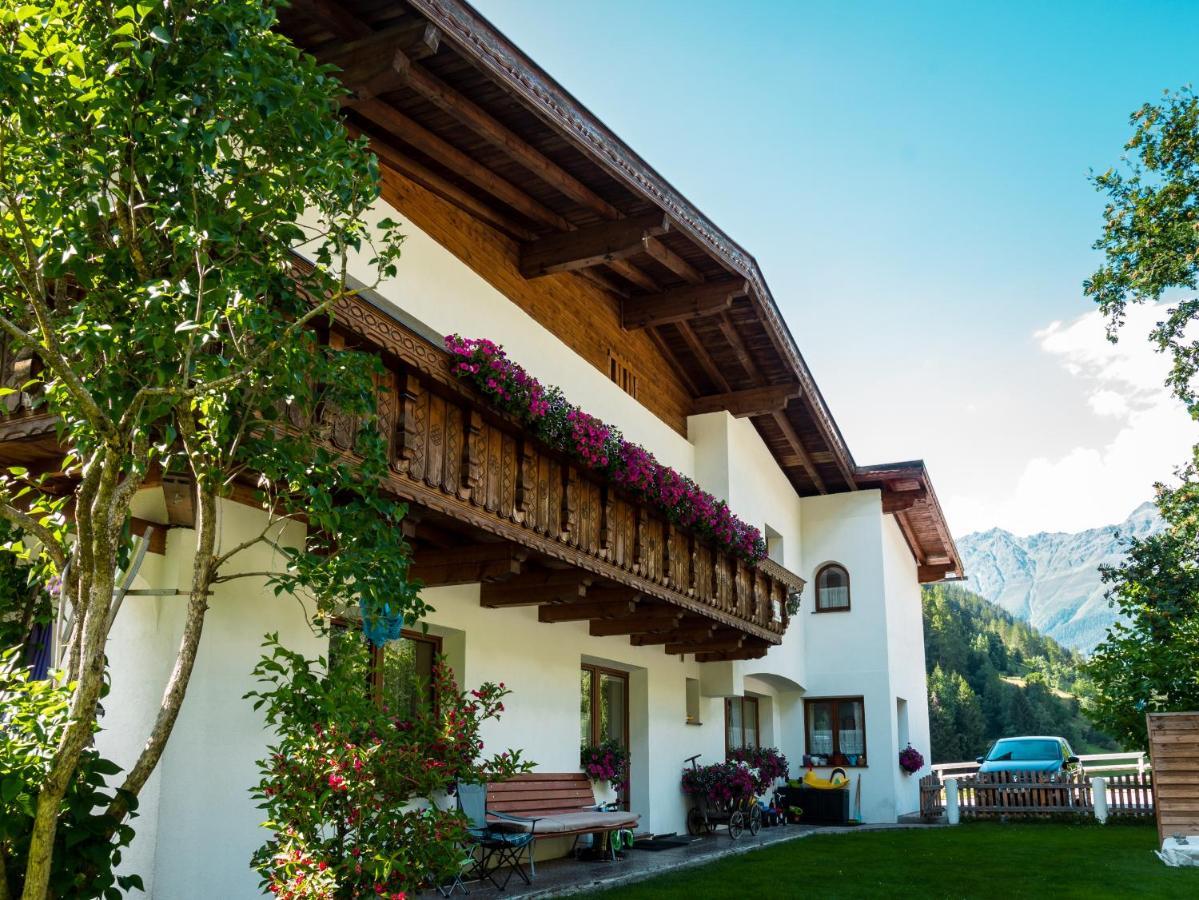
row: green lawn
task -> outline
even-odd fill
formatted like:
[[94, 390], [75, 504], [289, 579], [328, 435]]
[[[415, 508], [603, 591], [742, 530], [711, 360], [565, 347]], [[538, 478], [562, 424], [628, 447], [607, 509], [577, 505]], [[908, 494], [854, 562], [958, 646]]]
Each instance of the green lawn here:
[[1008, 825], [980, 823], [951, 828], [867, 831], [812, 836], [606, 892], [606, 896], [625, 898], [768, 898], [801, 895], [818, 898], [898, 897], [904, 894], [914, 898], [1129, 898], [1134, 897], [1199, 898], [1199, 869], [1175, 869], [1163, 865], [1152, 852], [1158, 844], [1153, 826]]

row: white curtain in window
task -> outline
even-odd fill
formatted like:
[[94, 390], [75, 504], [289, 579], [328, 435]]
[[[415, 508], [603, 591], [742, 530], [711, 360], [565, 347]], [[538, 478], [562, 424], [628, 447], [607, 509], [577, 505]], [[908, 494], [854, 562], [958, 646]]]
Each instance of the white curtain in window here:
[[811, 736], [811, 753], [818, 755], [830, 755], [833, 751], [833, 733], [831, 729], [825, 730], [813, 729]]
[[827, 586], [820, 589], [820, 604], [822, 609], [831, 609], [844, 608], [849, 606], [849, 590], [848, 586], [843, 586], [837, 587]]
[[848, 755], [853, 754], [857, 755], [863, 753], [864, 745], [863, 734], [860, 729], [855, 728], [847, 730], [843, 729], [839, 731], [839, 741], [840, 753]]

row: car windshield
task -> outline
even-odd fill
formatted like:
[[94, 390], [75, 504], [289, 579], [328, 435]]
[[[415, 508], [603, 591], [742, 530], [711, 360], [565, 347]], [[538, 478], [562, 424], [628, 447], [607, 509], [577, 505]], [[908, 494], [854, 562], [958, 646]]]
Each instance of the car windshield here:
[[1062, 758], [1060, 747], [1056, 741], [1048, 740], [1000, 740], [987, 756], [987, 761], [1030, 761], [1057, 760]]

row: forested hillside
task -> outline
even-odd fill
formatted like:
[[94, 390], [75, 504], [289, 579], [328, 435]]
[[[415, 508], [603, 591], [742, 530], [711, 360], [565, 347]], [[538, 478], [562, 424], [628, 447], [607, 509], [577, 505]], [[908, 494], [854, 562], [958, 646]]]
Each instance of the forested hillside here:
[[923, 595], [926, 662], [928, 673], [933, 762], [967, 761], [983, 753], [991, 741], [1004, 735], [1045, 734], [1065, 736], [1079, 753], [1119, 750], [1112, 739], [1095, 730], [1081, 713], [1078, 697], [1087, 693], [1087, 681], [1078, 673], [1082, 657], [993, 604], [957, 585], [937, 585], [926, 588]]

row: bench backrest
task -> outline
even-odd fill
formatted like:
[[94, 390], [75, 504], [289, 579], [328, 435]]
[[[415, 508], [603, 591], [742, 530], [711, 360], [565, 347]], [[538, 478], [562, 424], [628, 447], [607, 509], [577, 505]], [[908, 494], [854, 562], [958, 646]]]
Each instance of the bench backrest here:
[[594, 805], [596, 801], [590, 780], [584, 773], [528, 773], [519, 775], [507, 781], [487, 784], [487, 807], [490, 812], [504, 812], [514, 815], [533, 816], [576, 811]]

